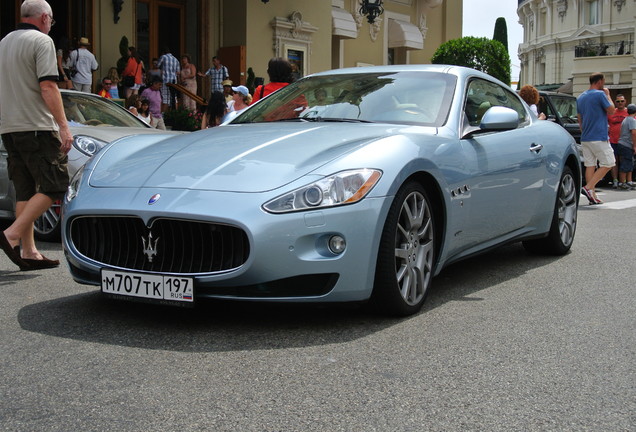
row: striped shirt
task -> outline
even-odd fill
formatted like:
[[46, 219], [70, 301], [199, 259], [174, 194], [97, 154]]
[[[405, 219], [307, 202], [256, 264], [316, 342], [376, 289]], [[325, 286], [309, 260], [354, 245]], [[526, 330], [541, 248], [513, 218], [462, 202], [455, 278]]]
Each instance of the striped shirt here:
[[166, 53], [159, 58], [157, 65], [162, 71], [162, 79], [164, 83], [177, 83], [177, 76], [180, 71], [180, 64], [179, 60], [170, 53]]
[[223, 92], [223, 87], [222, 82], [229, 77], [227, 68], [224, 66], [222, 66], [218, 69], [213, 67], [209, 69], [205, 72], [205, 75], [210, 76], [211, 84], [211, 91], [216, 91]]

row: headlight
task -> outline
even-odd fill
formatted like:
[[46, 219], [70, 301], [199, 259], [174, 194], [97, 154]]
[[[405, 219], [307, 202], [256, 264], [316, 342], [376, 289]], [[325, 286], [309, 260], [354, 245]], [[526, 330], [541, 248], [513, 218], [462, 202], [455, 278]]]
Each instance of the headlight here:
[[65, 196], [65, 200], [67, 203], [71, 201], [76, 197], [79, 192], [79, 190], [84, 170], [84, 166], [75, 173], [70, 182]]
[[84, 154], [88, 156], [92, 156], [101, 150], [104, 146], [108, 144], [107, 142], [88, 136], [78, 135], [74, 137], [73, 146], [79, 151]]
[[337, 173], [313, 183], [280, 196], [264, 204], [263, 208], [267, 211], [273, 213], [283, 213], [297, 211], [310, 210], [318, 208], [330, 207], [357, 202], [364, 198], [375, 185], [382, 175], [381, 171], [372, 169], [356, 169]]

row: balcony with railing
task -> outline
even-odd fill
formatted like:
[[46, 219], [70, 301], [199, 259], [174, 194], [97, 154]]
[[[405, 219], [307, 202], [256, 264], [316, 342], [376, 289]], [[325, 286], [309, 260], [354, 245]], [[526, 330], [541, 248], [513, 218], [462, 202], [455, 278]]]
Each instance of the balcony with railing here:
[[584, 43], [575, 47], [575, 58], [585, 57], [608, 56], [631, 55], [633, 51], [633, 41], [624, 41], [607, 43]]

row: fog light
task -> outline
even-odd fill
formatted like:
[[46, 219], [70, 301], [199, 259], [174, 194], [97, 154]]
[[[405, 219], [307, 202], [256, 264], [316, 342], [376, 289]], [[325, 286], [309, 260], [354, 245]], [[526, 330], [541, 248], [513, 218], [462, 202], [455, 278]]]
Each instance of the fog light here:
[[328, 243], [330, 251], [335, 254], [338, 255], [344, 252], [344, 251], [346, 247], [346, 242], [344, 238], [338, 235], [335, 235], [330, 238]]

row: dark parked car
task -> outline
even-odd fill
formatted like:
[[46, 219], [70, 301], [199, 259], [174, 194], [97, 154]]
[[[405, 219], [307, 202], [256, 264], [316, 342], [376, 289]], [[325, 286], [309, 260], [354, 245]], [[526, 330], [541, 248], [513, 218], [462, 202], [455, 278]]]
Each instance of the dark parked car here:
[[575, 138], [576, 142], [580, 144], [581, 131], [578, 122], [577, 113], [576, 98], [569, 94], [545, 91], [540, 91], [540, 100], [537, 106], [539, 112], [543, 112], [547, 116], [547, 120], [555, 122], [564, 128]]

